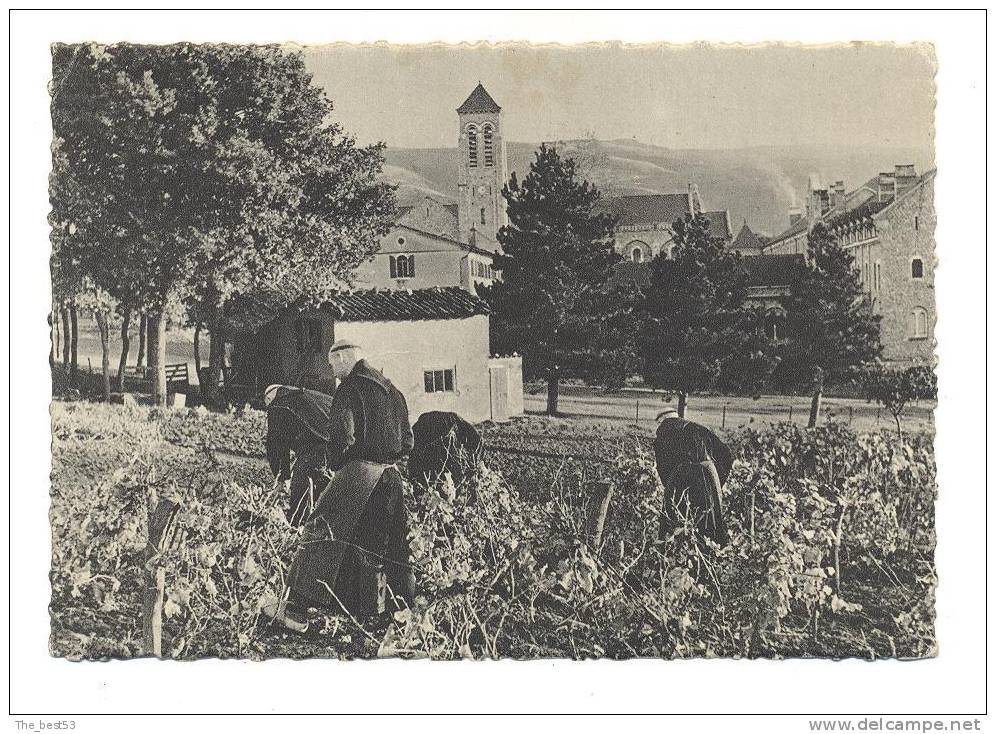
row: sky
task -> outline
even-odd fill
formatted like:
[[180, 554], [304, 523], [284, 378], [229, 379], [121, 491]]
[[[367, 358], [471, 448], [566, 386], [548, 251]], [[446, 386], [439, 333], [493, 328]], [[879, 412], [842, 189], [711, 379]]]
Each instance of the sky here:
[[455, 110], [480, 80], [503, 109], [506, 140], [525, 142], [578, 138], [591, 134], [602, 140], [627, 138], [672, 148], [738, 148], [773, 145], [929, 147], [933, 134], [935, 60], [930, 47], [860, 44], [813, 47], [782, 45], [746, 46], [622, 46], [614, 44], [567, 47], [505, 44], [448, 46], [331, 45], [304, 49], [306, 64], [334, 102], [337, 120], [363, 144], [382, 140], [392, 147], [455, 147]]

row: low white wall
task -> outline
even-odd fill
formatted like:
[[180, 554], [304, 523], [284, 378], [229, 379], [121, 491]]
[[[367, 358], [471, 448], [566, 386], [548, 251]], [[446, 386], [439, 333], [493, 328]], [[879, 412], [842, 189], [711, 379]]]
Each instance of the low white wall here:
[[[335, 326], [336, 338], [349, 340], [362, 346], [370, 366], [381, 370], [405, 396], [413, 424], [422, 413], [434, 410], [454, 412], [474, 424], [490, 418], [489, 343], [489, 321], [487, 316], [480, 315], [465, 319], [400, 322], [337, 322]], [[425, 393], [424, 371], [454, 369], [454, 392]], [[519, 398], [521, 403], [521, 368]]]
[[508, 400], [507, 404], [509, 416], [518, 416], [524, 414], [522, 358], [518, 356], [506, 356], [504, 357], [492, 357], [489, 361], [490, 366], [506, 366], [508, 377]]

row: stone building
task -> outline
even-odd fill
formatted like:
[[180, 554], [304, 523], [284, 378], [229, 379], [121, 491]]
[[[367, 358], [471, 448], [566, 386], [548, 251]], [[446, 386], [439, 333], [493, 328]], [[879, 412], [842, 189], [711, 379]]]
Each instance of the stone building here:
[[370, 290], [344, 291], [328, 295], [318, 308], [284, 310], [258, 330], [239, 339], [243, 362], [253, 371], [252, 380], [260, 387], [276, 383], [302, 386], [332, 393], [336, 383], [327, 359], [328, 349], [336, 339], [345, 339], [360, 345], [372, 366], [383, 371], [406, 398], [413, 423], [422, 413], [433, 410], [452, 411], [472, 422], [491, 420], [501, 421], [523, 413], [522, 364], [519, 356], [493, 357], [490, 351], [488, 304], [459, 287], [412, 290]]
[[634, 263], [647, 262], [660, 255], [669, 256], [674, 245], [672, 228], [675, 221], [689, 214], [703, 214], [708, 218], [712, 235], [728, 244], [732, 241], [728, 211], [704, 211], [697, 188], [693, 185], [689, 185], [688, 191], [679, 193], [627, 195], [602, 198], [596, 208], [596, 213], [605, 213], [616, 217], [615, 247], [625, 260]]
[[459, 125], [459, 154], [461, 163], [458, 169], [458, 216], [460, 240], [490, 251], [497, 250], [497, 231], [508, 222], [505, 204], [501, 192], [507, 178], [507, 156], [502, 124], [502, 110], [480, 82], [457, 110]]
[[460, 241], [450, 235], [433, 233], [404, 224], [405, 217], [381, 240], [380, 247], [375, 256], [358, 267], [354, 274], [354, 283], [359, 288], [406, 289], [458, 286], [476, 295], [478, 285], [491, 285], [494, 281], [493, 253]]
[[497, 231], [507, 223], [505, 203], [501, 193], [507, 177], [506, 145], [503, 134], [501, 109], [480, 83], [457, 110], [459, 161], [457, 176], [459, 193], [457, 203], [444, 202], [428, 196], [400, 208], [395, 226], [381, 241], [378, 253], [369, 261], [362, 264], [354, 274], [357, 286], [405, 289], [458, 286], [475, 294], [477, 284], [491, 285], [496, 276], [492, 254], [498, 250]]
[[934, 359], [934, 327], [936, 316], [933, 273], [935, 264], [934, 231], [936, 220], [933, 203], [935, 170], [919, 176], [912, 165], [896, 165], [893, 171], [880, 173], [851, 192], [846, 192], [842, 181], [825, 188], [819, 186], [815, 176], [810, 177], [806, 212], [765, 246], [764, 252], [771, 254], [806, 254], [808, 233], [820, 221], [853, 254], [860, 281], [871, 298], [875, 312], [881, 316], [880, 330], [884, 360], [897, 364], [932, 363]]

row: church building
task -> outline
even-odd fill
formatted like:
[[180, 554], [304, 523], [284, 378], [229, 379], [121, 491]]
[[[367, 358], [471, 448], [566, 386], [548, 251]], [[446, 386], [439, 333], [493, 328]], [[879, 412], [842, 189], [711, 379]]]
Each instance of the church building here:
[[456, 286], [475, 294], [478, 285], [491, 285], [496, 277], [493, 255], [498, 249], [497, 232], [508, 222], [505, 204], [501, 191], [507, 179], [507, 155], [502, 123], [502, 109], [480, 83], [457, 109], [459, 162], [457, 171], [458, 203], [450, 203], [427, 196], [399, 208], [399, 216], [393, 229], [382, 238], [378, 252], [355, 271], [354, 280], [358, 288], [411, 289]]

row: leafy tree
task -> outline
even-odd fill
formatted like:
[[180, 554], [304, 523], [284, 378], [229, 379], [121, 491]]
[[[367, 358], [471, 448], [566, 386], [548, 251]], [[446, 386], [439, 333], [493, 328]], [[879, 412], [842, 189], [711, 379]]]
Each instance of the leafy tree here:
[[808, 236], [807, 267], [793, 286], [786, 304], [788, 341], [781, 366], [782, 378], [797, 386], [813, 385], [813, 398], [809, 422], [811, 427], [817, 424], [824, 382], [828, 380], [838, 383], [854, 379], [863, 367], [877, 358], [881, 352], [879, 333], [880, 317], [874, 314], [872, 303], [860, 284], [852, 255], [833, 237], [824, 225], [818, 223]]
[[866, 372], [864, 385], [866, 396], [870, 399], [887, 408], [893, 416], [900, 440], [903, 436], [901, 419], [909, 402], [917, 400], [936, 400], [937, 392], [936, 374], [929, 366], [917, 365], [901, 369], [877, 364]]
[[679, 414], [684, 416], [688, 394], [713, 389], [724, 383], [752, 386], [770, 371], [770, 347], [763, 333], [760, 313], [745, 306], [747, 277], [738, 254], [727, 250], [722, 242], [710, 236], [708, 219], [701, 214], [687, 215], [674, 223], [672, 256], [652, 260], [650, 284], [644, 288], [639, 308], [640, 329], [637, 337], [645, 380], [652, 386], [677, 392]]
[[292, 301], [299, 293], [335, 277], [346, 281], [356, 265], [375, 251], [380, 236], [387, 231], [393, 211], [392, 187], [375, 181], [382, 163], [381, 146], [361, 148], [330, 120], [332, 105], [304, 67], [301, 55], [273, 47], [176, 45], [170, 46], [58, 46], [54, 48], [53, 121], [63, 166], [57, 164], [52, 204], [59, 222], [71, 222], [83, 236], [78, 241], [82, 266], [112, 295], [121, 300], [123, 283], [134, 306], [145, 306], [149, 319], [150, 364], [155, 366], [156, 400], [165, 401], [165, 311], [178, 300], [211, 314], [213, 364], [208, 391], [216, 384], [225, 342], [221, 327], [224, 310], [234, 297], [264, 286]]
[[494, 262], [502, 274], [501, 280], [481, 293], [492, 304], [492, 345], [497, 351], [522, 353], [525, 376], [547, 381], [547, 414], [557, 414], [560, 379], [577, 378], [596, 384], [622, 384], [628, 371], [627, 338], [630, 306], [625, 296], [607, 285], [619, 257], [612, 244], [613, 218], [592, 212], [600, 197], [598, 190], [579, 178], [574, 160], [561, 158], [555, 147], [541, 145], [526, 177], [520, 182], [514, 173], [502, 193], [508, 204], [509, 223], [497, 233], [502, 250]]

